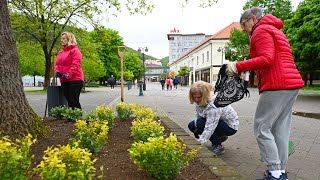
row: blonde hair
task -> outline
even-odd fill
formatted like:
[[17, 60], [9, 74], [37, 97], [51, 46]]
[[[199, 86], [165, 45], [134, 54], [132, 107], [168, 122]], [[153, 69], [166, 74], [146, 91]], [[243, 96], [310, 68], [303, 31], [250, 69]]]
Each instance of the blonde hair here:
[[199, 104], [200, 106], [204, 106], [208, 104], [211, 99], [211, 91], [214, 91], [214, 87], [209, 83], [202, 81], [198, 81], [191, 85], [191, 87], [189, 91], [189, 100], [192, 105], [195, 102], [193, 96], [195, 94], [201, 94], [202, 98], [200, 103]]
[[75, 37], [74, 34], [73, 34], [69, 32], [63, 32], [61, 35], [61, 36], [66, 35], [68, 40], [68, 46], [73, 45], [77, 45], [77, 42]]

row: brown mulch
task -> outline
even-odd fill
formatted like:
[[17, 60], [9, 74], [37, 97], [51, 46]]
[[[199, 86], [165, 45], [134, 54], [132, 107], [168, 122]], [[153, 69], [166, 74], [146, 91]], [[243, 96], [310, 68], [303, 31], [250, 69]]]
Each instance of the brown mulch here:
[[[99, 154], [92, 158], [97, 158], [95, 165], [97, 176], [101, 175], [100, 166], [104, 166], [104, 179], [109, 180], [152, 180], [153, 178], [149, 176], [143, 169], [138, 168], [138, 166], [134, 164], [129, 155], [128, 150], [133, 142], [133, 138], [130, 135], [131, 120], [123, 121], [115, 120], [113, 129], [108, 133], [108, 142]], [[49, 146], [62, 145], [66, 145], [71, 137], [73, 136], [74, 122], [69, 122], [65, 120], [45, 119], [44, 121], [46, 126], [50, 129], [50, 133], [45, 137], [39, 138], [36, 144], [32, 145], [31, 149], [31, 153], [35, 155], [34, 159], [33, 159], [31, 168], [35, 167], [42, 159], [44, 149], [45, 151]], [[207, 166], [203, 164], [197, 158], [191, 161], [187, 167], [182, 170], [180, 174], [176, 178], [176, 180], [199, 179], [219, 179], [214, 175], [212, 174]], [[164, 133], [169, 134], [170, 132], [163, 123], [163, 125], [166, 129]], [[35, 176], [30, 179], [41, 179]]]

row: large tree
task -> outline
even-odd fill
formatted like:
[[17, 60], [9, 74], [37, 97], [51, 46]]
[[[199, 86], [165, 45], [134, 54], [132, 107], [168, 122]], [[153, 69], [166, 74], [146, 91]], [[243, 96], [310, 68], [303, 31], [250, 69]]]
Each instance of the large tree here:
[[43, 130], [43, 125], [41, 119], [37, 115], [30, 107], [25, 96], [21, 79], [21, 72], [20, 74], [18, 55], [16, 45], [11, 32], [10, 26], [9, 13], [6, 0], [1, 0], [0, 3], [0, 72], [0, 81], [1, 85], [0, 92], [0, 131], [5, 135], [11, 135], [12, 137], [16, 137], [24, 135], [28, 133], [35, 135], [40, 134]]
[[302, 71], [303, 77], [305, 81], [305, 84], [307, 84], [307, 80], [310, 79], [310, 85], [312, 85], [312, 72], [320, 69], [320, 11], [320, 7], [319, 0], [306, 0], [301, 3], [294, 14], [293, 18], [286, 21], [285, 31], [287, 35], [291, 45], [296, 64], [299, 70]]
[[[31, 1], [27, 0], [10, 0], [10, 8], [13, 13], [14, 17], [18, 19], [15, 24], [12, 24], [14, 29], [18, 29], [24, 34], [20, 34], [41, 44], [45, 59], [45, 80], [44, 84], [45, 88], [49, 85], [50, 72], [51, 68], [51, 55], [60, 37], [61, 33], [65, 30], [67, 26], [84, 26], [85, 23], [89, 23], [98, 28], [99, 23], [102, 18], [101, 14], [109, 12], [119, 11], [121, 7], [118, 0], [108, 0], [104, 1], [98, 0], [78, 0], [74, 1], [66, 0], [35, 0]], [[152, 10], [153, 6], [142, 1], [135, 1], [127, 0], [127, 7], [131, 13], [140, 13], [144, 14], [147, 12]]]

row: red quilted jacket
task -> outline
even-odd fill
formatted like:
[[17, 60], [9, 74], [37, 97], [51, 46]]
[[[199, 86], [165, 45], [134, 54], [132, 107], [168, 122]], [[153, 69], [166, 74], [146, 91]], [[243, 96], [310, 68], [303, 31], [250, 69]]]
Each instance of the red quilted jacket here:
[[60, 73], [69, 75], [70, 79], [68, 80], [62, 77], [60, 77], [60, 81], [61, 83], [71, 81], [79, 81], [84, 80], [84, 77], [82, 68], [81, 63], [82, 59], [82, 55], [80, 51], [76, 45], [70, 45], [72, 46], [67, 46], [62, 49], [64, 50], [59, 51], [57, 57], [57, 59], [55, 67], [55, 72], [60, 72]]
[[284, 33], [280, 30], [284, 25], [282, 21], [271, 14], [267, 14], [253, 27], [253, 31], [250, 44], [250, 55], [252, 59], [236, 63], [237, 70], [240, 72], [249, 71], [256, 71], [259, 88], [260, 93], [267, 90], [277, 90], [294, 89], [303, 87], [304, 83], [299, 72], [298, 71], [294, 62], [290, 45], [287, 38]]

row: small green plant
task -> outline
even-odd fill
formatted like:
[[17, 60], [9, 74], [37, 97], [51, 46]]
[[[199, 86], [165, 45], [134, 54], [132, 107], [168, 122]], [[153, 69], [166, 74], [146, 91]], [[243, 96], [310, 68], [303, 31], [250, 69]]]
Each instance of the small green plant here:
[[87, 113], [83, 118], [84, 120], [89, 121], [96, 121], [98, 117], [96, 113], [94, 112], [89, 112], [91, 113]]
[[32, 136], [29, 134], [20, 141], [18, 139], [14, 142], [11, 141], [8, 136], [5, 136], [0, 139], [0, 179], [11, 179], [22, 180], [27, 179], [27, 175], [26, 173], [29, 168], [31, 164], [31, 160], [33, 159], [33, 155], [30, 154], [30, 146], [37, 140], [32, 140]]
[[51, 116], [57, 119], [61, 119], [65, 116], [62, 115], [66, 112], [67, 108], [68, 107], [62, 106], [59, 106], [52, 108], [50, 111]]
[[116, 109], [118, 116], [120, 120], [125, 120], [129, 118], [132, 113], [130, 110], [130, 108], [129, 104], [123, 102], [119, 102], [121, 103], [116, 104]]
[[71, 109], [73, 108], [68, 108], [62, 113], [63, 117], [64, 117], [68, 120], [70, 121], [74, 121], [78, 119], [81, 119], [83, 114], [83, 111], [81, 109], [77, 108]]
[[35, 170], [39, 175], [43, 179], [55, 179], [59, 180], [66, 179], [78, 179], [87, 180], [92, 179], [95, 175], [95, 171], [94, 164], [96, 159], [91, 160], [91, 153], [83, 149], [79, 148], [72, 147], [69, 145], [64, 146], [59, 146], [55, 148], [49, 147], [46, 151], [45, 149], [43, 159], [40, 163]]
[[115, 118], [114, 112], [113, 112], [112, 108], [107, 107], [103, 106], [97, 106], [96, 108], [96, 112], [97, 116], [100, 121], [107, 121], [108, 123], [109, 130], [110, 129], [114, 128], [113, 127], [113, 122]]
[[93, 153], [99, 153], [104, 144], [106, 144], [108, 137], [108, 129], [107, 121], [97, 121], [87, 122], [84, 120], [77, 120], [75, 125], [74, 134], [75, 132], [75, 137], [71, 139], [71, 144], [75, 147], [84, 148], [88, 149], [88, 150]]
[[166, 179], [174, 179], [183, 167], [187, 166], [189, 161], [195, 157], [198, 150], [196, 149], [192, 150], [185, 154], [186, 145], [179, 142], [175, 135], [171, 134], [168, 138], [161, 137], [155, 138], [150, 138], [148, 142], [137, 142], [133, 143], [131, 148], [128, 150], [131, 158], [134, 162], [136, 164], [140, 167], [146, 170], [149, 175], [161, 180]]
[[135, 120], [132, 122], [131, 131], [131, 135], [135, 140], [136, 141], [142, 141], [144, 142], [148, 140], [148, 138], [153, 137], [158, 137], [163, 136], [164, 128], [165, 127], [161, 126], [160, 120], [158, 121], [156, 121], [152, 119], [145, 119], [141, 121], [137, 120]]
[[151, 108], [145, 107], [143, 107], [138, 109], [135, 112], [136, 117], [134, 118], [137, 120], [151, 119], [155, 119], [156, 114]]

